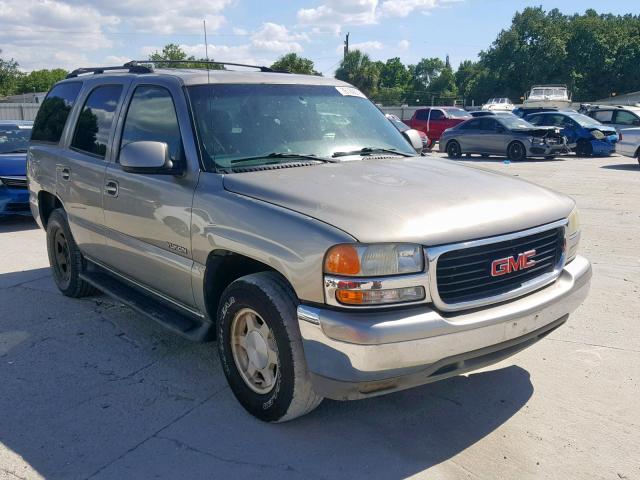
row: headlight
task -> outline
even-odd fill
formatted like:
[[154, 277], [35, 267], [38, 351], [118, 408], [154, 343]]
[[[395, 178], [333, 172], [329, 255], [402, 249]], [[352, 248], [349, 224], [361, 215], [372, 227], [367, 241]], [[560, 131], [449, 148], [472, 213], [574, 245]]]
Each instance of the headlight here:
[[333, 247], [326, 254], [324, 265], [326, 298], [328, 303], [335, 305], [362, 306], [386, 305], [421, 301], [425, 299], [425, 261], [422, 247], [414, 244], [341, 244]]
[[594, 138], [598, 140], [601, 140], [605, 138], [605, 136], [603, 132], [599, 130], [592, 130], [591, 133]]
[[422, 249], [419, 245], [407, 244], [340, 244], [331, 248], [325, 257], [324, 268], [325, 273], [349, 276], [370, 277], [417, 273], [423, 271], [424, 265], [424, 257]]
[[528, 139], [530, 143], [535, 144], [544, 144], [544, 139], [539, 137], [531, 137]]
[[568, 263], [576, 257], [581, 233], [580, 228], [579, 217], [577, 208], [574, 208], [568, 218], [568, 223], [566, 229], [566, 254], [567, 258], [566, 263]]

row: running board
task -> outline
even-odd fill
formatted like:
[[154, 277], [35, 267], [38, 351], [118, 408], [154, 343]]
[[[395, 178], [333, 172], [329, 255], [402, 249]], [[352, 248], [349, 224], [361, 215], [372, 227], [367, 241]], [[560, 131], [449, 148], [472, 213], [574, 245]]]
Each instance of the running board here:
[[207, 341], [212, 333], [212, 325], [206, 318], [200, 317], [165, 301], [153, 293], [144, 290], [132, 283], [118, 277], [99, 266], [91, 263], [89, 269], [80, 274], [81, 278], [88, 283], [131, 308], [137, 312], [152, 319], [168, 329], [182, 336], [194, 341]]

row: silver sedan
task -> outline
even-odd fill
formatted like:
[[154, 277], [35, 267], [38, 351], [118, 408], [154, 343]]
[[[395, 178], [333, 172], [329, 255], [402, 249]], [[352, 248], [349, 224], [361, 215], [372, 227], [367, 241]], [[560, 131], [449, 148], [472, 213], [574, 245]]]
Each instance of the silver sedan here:
[[559, 129], [554, 127], [537, 127], [514, 115], [502, 115], [498, 116], [488, 116], [470, 119], [452, 128], [445, 130], [440, 139], [439, 146], [440, 152], [446, 152], [450, 158], [459, 158], [464, 154], [480, 154], [484, 156], [494, 155], [505, 156], [514, 161], [524, 160], [528, 157], [537, 157], [552, 158], [566, 150], [566, 140], [561, 134]]

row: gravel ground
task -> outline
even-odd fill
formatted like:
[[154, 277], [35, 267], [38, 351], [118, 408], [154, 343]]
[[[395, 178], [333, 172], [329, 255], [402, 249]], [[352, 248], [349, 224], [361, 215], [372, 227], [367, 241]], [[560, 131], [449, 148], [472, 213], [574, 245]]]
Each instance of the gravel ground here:
[[640, 257], [637, 243], [640, 238], [640, 169], [634, 159], [615, 156], [607, 158], [575, 158], [505, 164], [502, 159], [464, 158], [465, 163], [518, 176], [573, 195], [581, 209], [583, 230], [582, 253], [593, 261], [594, 275], [590, 297], [562, 328], [534, 346], [493, 367], [464, 376], [378, 398], [348, 403], [326, 401], [309, 416], [280, 426], [261, 423], [243, 412], [227, 387], [212, 344], [190, 344], [103, 295], [75, 301], [58, 294], [50, 277], [43, 233], [28, 219], [0, 219], [0, 479], [146, 478], [373, 478], [486, 479], [573, 478], [640, 479]]

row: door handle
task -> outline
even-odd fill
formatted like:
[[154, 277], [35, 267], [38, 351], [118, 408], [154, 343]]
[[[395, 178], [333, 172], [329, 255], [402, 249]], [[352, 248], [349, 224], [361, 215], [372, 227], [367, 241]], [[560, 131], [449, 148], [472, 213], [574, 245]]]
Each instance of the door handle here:
[[64, 180], [70, 180], [71, 172], [69, 168], [67, 167], [63, 167], [61, 170], [61, 178]]
[[108, 181], [105, 185], [105, 192], [106, 194], [111, 196], [116, 197], [118, 196], [118, 183], [114, 181]]

